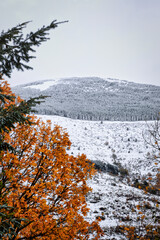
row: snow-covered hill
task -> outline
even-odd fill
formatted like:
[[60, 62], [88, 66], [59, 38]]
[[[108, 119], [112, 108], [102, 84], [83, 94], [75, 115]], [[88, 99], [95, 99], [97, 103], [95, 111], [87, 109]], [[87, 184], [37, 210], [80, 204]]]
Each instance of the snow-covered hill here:
[[39, 114], [52, 115], [56, 115], [68, 117], [75, 119], [96, 120], [124, 121], [147, 120], [151, 120], [156, 119], [160, 108], [160, 101], [159, 97], [160, 93], [160, 87], [146, 84], [139, 84], [122, 80], [114, 79], [104, 79], [96, 77], [77, 78], [72, 78], [52, 80], [39, 81], [17, 86], [12, 89], [15, 93], [25, 99], [41, 95], [50, 96], [45, 101], [45, 102], [35, 107]]
[[[148, 128], [146, 122], [110, 122], [75, 120], [63, 117], [42, 115], [37, 115], [45, 121], [49, 118], [51, 120], [53, 125], [57, 124], [65, 128], [69, 135], [72, 145], [72, 146], [68, 153], [75, 155], [85, 153], [90, 160], [96, 161], [100, 161], [104, 163], [109, 163], [114, 166], [117, 166], [119, 170], [119, 174], [115, 175], [108, 173], [101, 172], [97, 173], [89, 183], [93, 190], [87, 197], [87, 203], [91, 210], [87, 217], [88, 220], [93, 219], [95, 217], [101, 217], [102, 220], [100, 224], [103, 228], [105, 235], [102, 239], [125, 239], [125, 237], [119, 233], [117, 226], [125, 224], [136, 225], [140, 225], [141, 221], [137, 219], [137, 211], [136, 206], [139, 202], [143, 202], [148, 199], [152, 207], [147, 210], [147, 214], [144, 220], [148, 223], [152, 223], [151, 213], [154, 209], [154, 205], [151, 200], [154, 196], [160, 203], [160, 198], [152, 194], [145, 195], [143, 191], [137, 188], [133, 187], [133, 183], [139, 179], [142, 181], [146, 181], [149, 175], [155, 176], [158, 166], [154, 164], [156, 160], [152, 158], [152, 150], [151, 146], [147, 145], [142, 135], [146, 136]], [[149, 122], [149, 126], [154, 122]]]

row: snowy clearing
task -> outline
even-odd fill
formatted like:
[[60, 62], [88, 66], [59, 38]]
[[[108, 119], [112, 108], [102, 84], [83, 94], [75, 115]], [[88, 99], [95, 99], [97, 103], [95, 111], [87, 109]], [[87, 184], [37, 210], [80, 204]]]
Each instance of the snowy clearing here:
[[[142, 190], [140, 190], [132, 186], [133, 181], [138, 178], [144, 179], [145, 180], [149, 174], [155, 175], [157, 171], [158, 166], [155, 165], [155, 161], [152, 157], [152, 148], [146, 144], [143, 137], [147, 132], [147, 126], [146, 122], [112, 122], [106, 121], [102, 122], [98, 121], [92, 121], [76, 120], [57, 116], [37, 115], [44, 121], [51, 120], [53, 126], [56, 124], [60, 126], [68, 132], [72, 145], [69, 151], [70, 154], [76, 155], [84, 153], [91, 160], [98, 160], [107, 163], [120, 166], [128, 172], [125, 176], [121, 175], [116, 176], [106, 173], [98, 173], [88, 182], [93, 190], [87, 197], [87, 201], [88, 205], [91, 210], [86, 218], [89, 220], [100, 216], [102, 220], [100, 224], [103, 227], [105, 235], [102, 239], [127, 239], [119, 233], [113, 232], [117, 225], [124, 224], [136, 225], [141, 223], [137, 221], [137, 212], [136, 205], [145, 200], [145, 199], [152, 202], [152, 194], [145, 195]], [[148, 210], [145, 221], [148, 223], [152, 223], [151, 212]], [[153, 124], [153, 122], [149, 122], [148, 125]]]

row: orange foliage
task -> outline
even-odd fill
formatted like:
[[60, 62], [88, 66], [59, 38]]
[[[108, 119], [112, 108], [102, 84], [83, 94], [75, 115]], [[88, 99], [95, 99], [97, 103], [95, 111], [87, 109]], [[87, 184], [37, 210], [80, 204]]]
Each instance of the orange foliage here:
[[[17, 230], [18, 234], [16, 240], [24, 239], [28, 240], [35, 239], [49, 240], [60, 239], [89, 239], [90, 233], [94, 234], [92, 239], [98, 239], [103, 234], [97, 220], [91, 223], [87, 222], [84, 217], [89, 210], [86, 203], [85, 196], [91, 190], [87, 185], [87, 179], [92, 177], [94, 170], [85, 155], [75, 157], [68, 155], [66, 149], [70, 148], [71, 144], [67, 133], [56, 125], [52, 131], [51, 122], [44, 123], [32, 115], [31, 120], [35, 123], [31, 125], [25, 124], [18, 125], [9, 133], [4, 133], [5, 140], [15, 148], [16, 152], [2, 151], [1, 156], [2, 182], [0, 204], [8, 203], [8, 206], [14, 207], [14, 217], [27, 219], [27, 221], [22, 222], [22, 226]], [[13, 94], [5, 82], [3, 88], [6, 94]]]
[[155, 227], [151, 225], [147, 225], [146, 227], [145, 225], [145, 233], [142, 234], [141, 231], [142, 230], [140, 226], [139, 228], [131, 226], [121, 228], [123, 229], [122, 232], [124, 232], [127, 238], [127, 239], [132, 240], [138, 239], [141, 240], [159, 240], [160, 234], [160, 229], [158, 225], [155, 231]]

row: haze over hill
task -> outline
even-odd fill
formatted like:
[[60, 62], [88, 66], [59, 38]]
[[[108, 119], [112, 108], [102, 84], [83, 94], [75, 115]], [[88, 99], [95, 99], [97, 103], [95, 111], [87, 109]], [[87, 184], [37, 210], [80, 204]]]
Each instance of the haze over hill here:
[[73, 118], [74, 119], [97, 120], [123, 121], [150, 120], [157, 119], [158, 112], [160, 111], [160, 87], [152, 85], [142, 84], [115, 79], [111, 79], [109, 78], [105, 79], [94, 77], [81, 78], [77, 77], [78, 78], [71, 78], [56, 80], [50, 80], [38, 81], [13, 87], [13, 92], [25, 99], [41, 95], [46, 95], [51, 97], [46, 98], [45, 102], [35, 107], [39, 114], [56, 115]]

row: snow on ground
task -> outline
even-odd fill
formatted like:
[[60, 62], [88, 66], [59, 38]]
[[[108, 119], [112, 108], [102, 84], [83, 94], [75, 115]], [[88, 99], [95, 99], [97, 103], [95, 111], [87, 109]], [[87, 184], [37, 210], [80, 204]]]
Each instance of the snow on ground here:
[[151, 147], [146, 145], [142, 135], [147, 129], [146, 122], [112, 122], [106, 121], [102, 122], [98, 121], [90, 121], [76, 120], [57, 116], [37, 115], [44, 120], [50, 119], [53, 124], [57, 124], [66, 129], [69, 135], [72, 145], [70, 152], [75, 155], [85, 153], [90, 160], [99, 160], [104, 162], [108, 162], [112, 164], [117, 161], [117, 162], [121, 162], [123, 166], [127, 165], [129, 172], [132, 168], [132, 173], [144, 175], [151, 170], [152, 167], [146, 157], [147, 153], [151, 152]]
[[[99, 160], [106, 163], [115, 164], [122, 167], [128, 171], [128, 176], [116, 176], [106, 173], [99, 173], [94, 176], [92, 180], [89, 180], [89, 184], [93, 190], [87, 197], [87, 201], [88, 205], [91, 210], [86, 218], [89, 220], [100, 216], [102, 220], [100, 224], [103, 227], [105, 235], [102, 239], [126, 239], [121, 235], [112, 230], [119, 224], [133, 224], [131, 225], [140, 224], [137, 220], [137, 212], [136, 205], [140, 202], [144, 201], [147, 198], [149, 202], [153, 195], [146, 196], [142, 191], [132, 186], [133, 180], [140, 177], [145, 180], [150, 173], [155, 175], [157, 166], [153, 163], [156, 160], [146, 157], [152, 155], [152, 148], [145, 143], [142, 133], [145, 134], [147, 130], [147, 126], [146, 122], [113, 122], [103, 121], [105, 122], [77, 120], [56, 116], [37, 115], [45, 121], [49, 119], [53, 125], [58, 124], [68, 132], [72, 145], [72, 146], [68, 153], [75, 155], [85, 153], [90, 160]], [[152, 221], [150, 212], [148, 211], [146, 218], [147, 223], [151, 223]]]
[[23, 88], [30, 88], [37, 89], [41, 91], [43, 91], [47, 89], [51, 86], [55, 85], [60, 81], [58, 79], [54, 80], [50, 80], [46, 81], [41, 84], [29, 85]]
[[40, 83], [35, 82], [35, 84], [28, 85], [23, 88], [30, 88], [37, 89], [41, 91], [43, 91], [54, 85], [61, 84], [61, 83], [66, 84], [70, 84], [70, 80], [72, 79], [68, 78], [70, 79], [65, 79], [55, 78], [57, 79], [46, 80], [41, 83]]

